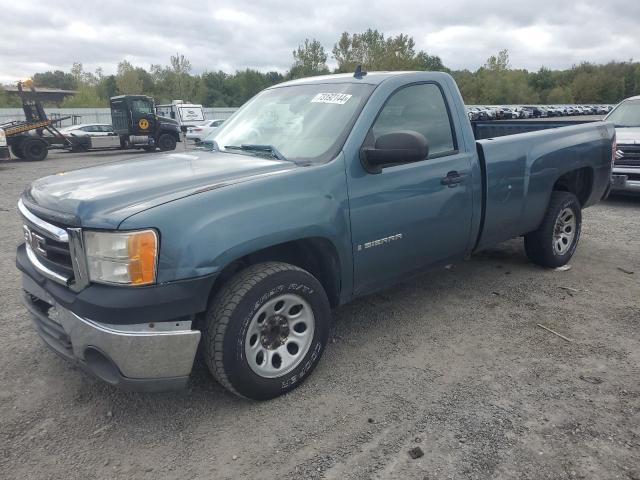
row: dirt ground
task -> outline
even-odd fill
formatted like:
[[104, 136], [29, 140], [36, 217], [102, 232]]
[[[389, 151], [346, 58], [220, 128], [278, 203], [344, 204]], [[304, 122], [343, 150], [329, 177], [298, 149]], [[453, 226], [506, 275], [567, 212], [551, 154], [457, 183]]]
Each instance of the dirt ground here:
[[[358, 479], [363, 478], [418, 479], [640, 479], [640, 199], [616, 197], [585, 211], [582, 240], [568, 272], [546, 271], [527, 262], [520, 239], [513, 240], [446, 270], [440, 270], [343, 307], [335, 312], [332, 340], [317, 370], [300, 389], [270, 402], [260, 403], [237, 399], [215, 384], [203, 365], [196, 365], [188, 390], [175, 393], [138, 394], [119, 391], [87, 376], [48, 350], [38, 338], [20, 301], [20, 277], [14, 266], [14, 252], [23, 235], [15, 204], [21, 191], [32, 179], [52, 173], [139, 155], [108, 153], [74, 155], [57, 153], [42, 163], [0, 162], [0, 272], [2, 279], [0, 322], [0, 477], [10, 479], [173, 478], [177, 479], [286, 478]], [[536, 326], [538, 322], [566, 336], [570, 343]], [[418, 446], [424, 455], [414, 460], [408, 452]]]

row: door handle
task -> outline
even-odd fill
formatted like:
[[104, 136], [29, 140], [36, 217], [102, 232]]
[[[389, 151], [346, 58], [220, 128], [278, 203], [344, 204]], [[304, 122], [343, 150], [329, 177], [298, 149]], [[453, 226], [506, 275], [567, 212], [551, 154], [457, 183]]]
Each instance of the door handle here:
[[451, 188], [456, 186], [464, 181], [465, 175], [460, 173], [456, 171], [449, 171], [447, 176], [441, 179], [441, 184], [447, 186]]

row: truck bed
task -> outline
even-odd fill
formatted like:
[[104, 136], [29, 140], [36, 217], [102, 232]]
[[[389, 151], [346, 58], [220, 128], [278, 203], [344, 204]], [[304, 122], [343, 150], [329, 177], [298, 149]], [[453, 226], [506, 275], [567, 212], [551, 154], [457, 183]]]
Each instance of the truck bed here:
[[[598, 122], [571, 122], [569, 126], [549, 121], [500, 121], [491, 123], [501, 135], [476, 141], [483, 177], [483, 219], [476, 249], [482, 249], [513, 237], [535, 230], [542, 219], [556, 179], [560, 178], [564, 173], [582, 169], [593, 181], [593, 188], [580, 198], [584, 208], [600, 200], [607, 189], [610, 179], [611, 153], [611, 139], [614, 134], [613, 124]], [[509, 134], [509, 126], [514, 126]], [[512, 131], [521, 128], [520, 132]]]
[[588, 119], [581, 119], [565, 120], [553, 118], [555, 119], [504, 120], [471, 121], [472, 127], [476, 140], [480, 140], [536, 131], [596, 122], [598, 120]]

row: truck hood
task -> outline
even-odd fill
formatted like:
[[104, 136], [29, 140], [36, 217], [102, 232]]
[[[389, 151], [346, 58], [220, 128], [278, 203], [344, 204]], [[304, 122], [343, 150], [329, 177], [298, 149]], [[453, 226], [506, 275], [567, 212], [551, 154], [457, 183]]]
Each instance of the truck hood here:
[[640, 144], [640, 127], [616, 127], [616, 140], [618, 144]]
[[109, 164], [56, 174], [35, 181], [23, 195], [24, 204], [41, 217], [69, 225], [99, 228], [116, 228], [127, 217], [152, 207], [187, 196], [268, 175], [275, 175], [297, 168], [294, 163], [245, 155], [203, 151], [179, 153], [169, 153], [145, 156], [141, 159], [120, 161]]

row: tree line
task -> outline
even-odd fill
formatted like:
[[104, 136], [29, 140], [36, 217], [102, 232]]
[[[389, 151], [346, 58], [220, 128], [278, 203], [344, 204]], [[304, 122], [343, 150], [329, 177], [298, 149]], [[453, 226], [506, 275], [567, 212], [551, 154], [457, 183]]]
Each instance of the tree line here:
[[[159, 104], [175, 99], [183, 99], [209, 107], [237, 107], [264, 88], [286, 80], [322, 74], [353, 72], [358, 64], [365, 70], [411, 70], [448, 72], [456, 79], [466, 104], [512, 104], [615, 103], [626, 97], [640, 93], [640, 63], [632, 61], [597, 64], [585, 62], [564, 70], [552, 70], [543, 66], [534, 72], [511, 67], [508, 51], [503, 50], [488, 58], [483, 66], [474, 71], [448, 69], [439, 57], [416, 49], [414, 39], [407, 35], [386, 36], [377, 30], [370, 29], [361, 33], [343, 33], [330, 51], [336, 65], [332, 71], [328, 66], [329, 54], [318, 40], [307, 39], [292, 52], [292, 65], [285, 74], [275, 71], [265, 72], [249, 69], [228, 73], [221, 71], [208, 71], [198, 74], [192, 73], [192, 64], [183, 54], [171, 56], [168, 65], [153, 64], [147, 69], [135, 66], [125, 60], [119, 63], [116, 74], [106, 75], [100, 68], [94, 72], [86, 72], [81, 63], [74, 63], [69, 72], [57, 70], [35, 73], [31, 80], [36, 87], [43, 87], [76, 90], [77, 94], [64, 100], [61, 107], [107, 107], [109, 97], [121, 94], [143, 94], [153, 96]], [[20, 104], [0, 89], [0, 106], [15, 106]]]

